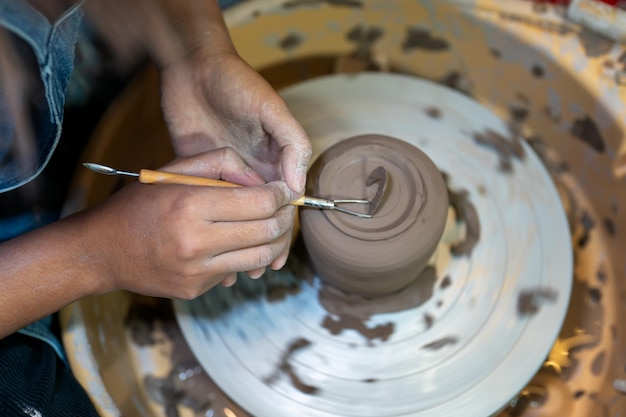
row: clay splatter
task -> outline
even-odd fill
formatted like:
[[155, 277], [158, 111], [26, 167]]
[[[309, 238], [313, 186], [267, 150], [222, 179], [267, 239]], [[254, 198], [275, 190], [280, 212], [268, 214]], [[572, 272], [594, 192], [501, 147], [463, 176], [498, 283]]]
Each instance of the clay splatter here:
[[428, 116], [434, 119], [440, 119], [442, 115], [441, 110], [438, 108], [434, 107], [430, 107], [426, 109], [425, 112]]
[[416, 27], [409, 27], [406, 32], [406, 36], [401, 48], [405, 53], [413, 50], [420, 49], [436, 52], [448, 50], [450, 46], [446, 39], [435, 37], [428, 31], [424, 29]]
[[440, 285], [441, 290], [442, 289], [445, 289], [449, 287], [450, 286], [452, 282], [449, 275], [446, 275], [443, 279]]
[[374, 378], [369, 378], [362, 381], [364, 382], [370, 384], [368, 383], [373, 383], [378, 382], [378, 379]]
[[585, 28], [582, 28], [578, 34], [579, 40], [584, 49], [585, 53], [588, 57], [596, 57], [607, 54], [611, 50], [614, 45], [614, 41]]
[[184, 339], [178, 327], [171, 303], [165, 300], [139, 297], [131, 306], [124, 324], [129, 328], [133, 342], [140, 346], [156, 345], [166, 343], [172, 343], [172, 349], [168, 349], [167, 360], [171, 365], [169, 372], [165, 376], [145, 375], [143, 381], [145, 390], [149, 398], [156, 403], [162, 405], [163, 414], [167, 417], [179, 417], [183, 411], [190, 411], [195, 415], [212, 415], [227, 407], [234, 411], [239, 417], [247, 415], [228, 399], [202, 369]]
[[292, 356], [298, 351], [308, 347], [312, 344], [310, 341], [304, 338], [298, 338], [291, 342], [282, 356], [280, 362], [277, 366], [277, 370], [273, 374], [266, 378], [264, 378], [264, 383], [271, 385], [279, 378], [281, 371], [289, 377], [291, 382], [296, 389], [306, 394], [313, 395], [319, 393], [319, 388], [304, 383], [298, 376], [290, 363]]
[[575, 120], [571, 128], [570, 133], [575, 137], [582, 140], [598, 152], [605, 152], [605, 141], [596, 123], [588, 116], [584, 116]]
[[588, 293], [589, 295], [589, 299], [594, 303], [600, 303], [602, 298], [602, 292], [597, 288], [590, 288]]
[[346, 39], [350, 41], [358, 44], [364, 47], [366, 46], [368, 47], [378, 40], [382, 37], [384, 32], [382, 28], [375, 26], [368, 26], [358, 25], [353, 28], [347, 32]]
[[[457, 218], [464, 222], [466, 227], [466, 232], [463, 240], [454, 244], [449, 248], [453, 256], [470, 256], [475, 246], [478, 242], [480, 238], [480, 224], [477, 211], [471, 202], [468, 194], [466, 190], [453, 191], [448, 187], [449, 204], [453, 209]], [[447, 179], [446, 175], [443, 176]]]
[[527, 316], [536, 314], [539, 310], [544, 302], [553, 302], [557, 300], [558, 292], [551, 288], [537, 288], [533, 289], [519, 291], [518, 299], [517, 310], [519, 316]]
[[485, 132], [480, 132], [474, 133], [473, 137], [476, 143], [490, 148], [497, 152], [499, 159], [499, 170], [502, 172], [509, 173], [513, 170], [512, 160], [515, 158], [520, 160], [524, 160], [526, 155], [519, 139], [515, 136], [508, 139], [502, 135], [488, 128]]
[[615, 224], [613, 220], [609, 218], [605, 218], [603, 223], [606, 231], [609, 235], [609, 236], [614, 237], [616, 234], [616, 229]]
[[543, 67], [537, 64], [536, 64], [531, 67], [531, 73], [537, 78], [543, 78], [545, 74], [545, 71]]
[[431, 315], [427, 313], [424, 313], [423, 318], [425, 327], [427, 329], [431, 328], [434, 322], [434, 317]]
[[577, 245], [579, 248], [583, 248], [587, 245], [589, 241], [591, 236], [590, 231], [595, 227], [595, 223], [593, 219], [590, 214], [586, 210], [582, 214], [580, 222], [583, 230], [581, 235], [577, 241]]
[[453, 345], [457, 343], [458, 342], [458, 338], [454, 336], [447, 336], [422, 346], [422, 349], [433, 350], [438, 350], [448, 345]]
[[591, 365], [591, 370], [593, 374], [597, 376], [601, 375], [602, 371], [603, 371], [606, 357], [606, 352], [602, 351], [595, 357]]
[[471, 81], [467, 77], [461, 73], [457, 71], [451, 71], [440, 80], [440, 83], [454, 89], [459, 92], [471, 97], [471, 91], [473, 86]]
[[336, 318], [336, 319], [330, 316], [325, 317], [322, 323], [322, 327], [326, 328], [332, 335], [337, 335], [346, 330], [351, 329], [356, 331], [366, 338], [369, 342], [378, 339], [385, 342], [393, 333], [395, 329], [395, 325], [391, 322], [371, 327], [367, 327], [363, 320], [353, 316], [343, 315]]
[[516, 123], [522, 123], [528, 118], [529, 112], [528, 108], [517, 105], [514, 105], [509, 108], [509, 110], [512, 120]]
[[490, 48], [489, 51], [491, 55], [497, 59], [500, 59], [502, 55], [502, 52], [498, 49], [494, 48]]
[[341, 57], [335, 61], [335, 72], [344, 73], [356, 73], [364, 71], [382, 71], [386, 70], [384, 63], [380, 61], [380, 57], [373, 52], [373, 45], [384, 35], [384, 30], [376, 26], [366, 26], [359, 24], [346, 33], [346, 39], [351, 42], [356, 44], [356, 48], [352, 53], [347, 56]]
[[407, 287], [394, 294], [369, 298], [353, 294], [349, 294], [329, 285], [324, 285], [318, 295], [320, 303], [329, 314], [324, 320], [322, 325], [333, 334], [338, 334], [347, 329], [356, 330], [369, 341], [376, 339], [386, 340], [394, 331], [393, 323], [389, 323], [370, 328], [365, 324], [372, 315], [395, 312], [418, 307], [433, 296], [436, 279], [436, 270], [431, 266], [427, 266], [417, 279]]
[[290, 51], [297, 48], [304, 40], [303, 36], [297, 33], [291, 33], [280, 40], [279, 45], [280, 48], [286, 51]]

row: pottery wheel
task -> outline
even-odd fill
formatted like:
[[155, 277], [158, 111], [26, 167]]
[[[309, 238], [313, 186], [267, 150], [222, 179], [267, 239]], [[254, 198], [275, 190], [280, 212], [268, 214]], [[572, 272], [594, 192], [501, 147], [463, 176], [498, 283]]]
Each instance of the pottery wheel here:
[[[332, 332], [323, 322], [339, 319], [319, 302], [322, 284], [318, 278], [301, 279], [294, 265], [255, 281], [241, 275], [235, 288], [216, 288], [194, 301], [177, 301], [174, 306], [182, 332], [199, 362], [227, 395], [254, 416], [443, 416], [485, 417], [498, 411], [526, 385], [547, 357], [564, 319], [571, 291], [572, 259], [569, 231], [559, 197], [550, 177], [532, 150], [512, 133], [504, 122], [476, 101], [444, 86], [402, 75], [364, 73], [357, 75], [335, 75], [304, 82], [281, 92], [286, 102], [307, 132], [314, 146], [314, 159], [337, 141], [363, 134], [383, 134], [409, 142], [424, 151], [447, 177], [450, 191], [462, 193], [474, 207], [480, 230], [479, 240], [468, 252], [451, 254], [442, 247], [426, 300], [415, 307], [373, 314], [362, 323], [371, 335], [355, 327]], [[278, 297], [269, 296], [271, 287], [287, 289]], [[388, 328], [383, 337], [373, 330]]]

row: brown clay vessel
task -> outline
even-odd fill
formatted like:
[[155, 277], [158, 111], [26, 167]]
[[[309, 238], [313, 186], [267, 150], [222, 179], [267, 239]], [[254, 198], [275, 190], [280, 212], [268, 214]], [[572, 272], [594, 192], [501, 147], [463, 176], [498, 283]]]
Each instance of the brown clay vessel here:
[[[371, 134], [353, 137], [339, 142], [328, 149], [315, 161], [309, 172], [307, 194], [334, 199], [345, 198], [371, 199], [376, 193], [379, 184], [366, 185], [366, 179], [373, 170], [381, 166], [388, 172], [387, 188], [374, 216], [369, 219], [329, 210], [303, 209], [300, 213], [302, 236], [314, 269], [323, 281], [346, 292], [370, 296], [391, 294], [407, 286], [419, 276], [434, 252], [444, 230], [448, 205], [447, 189], [441, 173], [427, 155], [411, 144], [388, 136]], [[364, 208], [354, 205], [351, 209], [367, 212]]]

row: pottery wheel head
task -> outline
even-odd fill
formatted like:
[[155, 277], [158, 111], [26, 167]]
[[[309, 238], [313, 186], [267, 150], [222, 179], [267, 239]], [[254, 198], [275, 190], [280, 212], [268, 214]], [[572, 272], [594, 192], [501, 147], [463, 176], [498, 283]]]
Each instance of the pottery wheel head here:
[[[381, 165], [388, 173], [386, 191], [373, 219], [362, 219], [329, 211], [303, 210], [301, 214], [320, 216], [319, 224], [335, 230], [331, 245], [318, 244], [331, 235], [323, 231], [311, 247], [344, 250], [345, 241], [373, 241], [372, 250], [365, 244], [360, 252], [362, 270], [383, 274], [390, 266], [373, 260], [379, 254], [395, 259], [399, 249], [390, 243], [420, 219], [426, 207], [427, 177], [416, 171], [414, 148], [428, 156], [450, 196], [442, 236], [420, 278], [391, 294], [372, 297], [351, 295], [328, 285], [311, 271], [307, 259], [294, 249], [286, 267], [253, 281], [242, 274], [234, 288], [216, 288], [194, 300], [174, 302], [181, 330], [201, 365], [230, 398], [255, 417], [303, 415], [317, 417], [341, 416], [482, 417], [496, 413], [526, 386], [549, 354], [567, 311], [572, 285], [573, 265], [568, 224], [556, 189], [541, 162], [528, 145], [512, 135], [506, 123], [476, 101], [442, 85], [399, 74], [363, 73], [356, 75], [336, 75], [305, 81], [280, 93], [313, 142], [315, 163], [328, 163], [322, 171], [311, 166], [311, 174], [320, 176], [310, 186], [319, 186], [320, 196], [365, 198], [376, 192], [365, 181]], [[384, 141], [372, 140], [372, 133], [394, 138], [402, 145], [387, 149]], [[420, 244], [419, 233], [400, 249], [401, 253]], [[339, 262], [327, 266], [331, 273], [345, 266]], [[343, 151], [355, 156], [342, 161]], [[506, 171], [502, 165], [503, 155], [507, 157]], [[477, 140], [491, 137], [489, 144]]]

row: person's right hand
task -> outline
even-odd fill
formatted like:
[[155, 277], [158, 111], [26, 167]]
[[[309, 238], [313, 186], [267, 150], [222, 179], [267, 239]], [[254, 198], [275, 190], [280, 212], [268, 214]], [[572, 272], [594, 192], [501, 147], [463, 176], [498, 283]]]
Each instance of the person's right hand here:
[[294, 207], [287, 205], [289, 192], [285, 183], [281, 181], [264, 184], [264, 180], [255, 172], [229, 147], [177, 160], [161, 169], [171, 172], [222, 179], [244, 185], [240, 188], [227, 188], [157, 184], [132, 184], [119, 191], [102, 204], [86, 212], [88, 226], [90, 252], [99, 254], [92, 262], [98, 263], [96, 270], [101, 271], [105, 286], [152, 296], [187, 299], [195, 298], [219, 283], [233, 285], [237, 272], [254, 271], [249, 274], [256, 278], [271, 264], [282, 266], [286, 260], [291, 240], [291, 225]]

